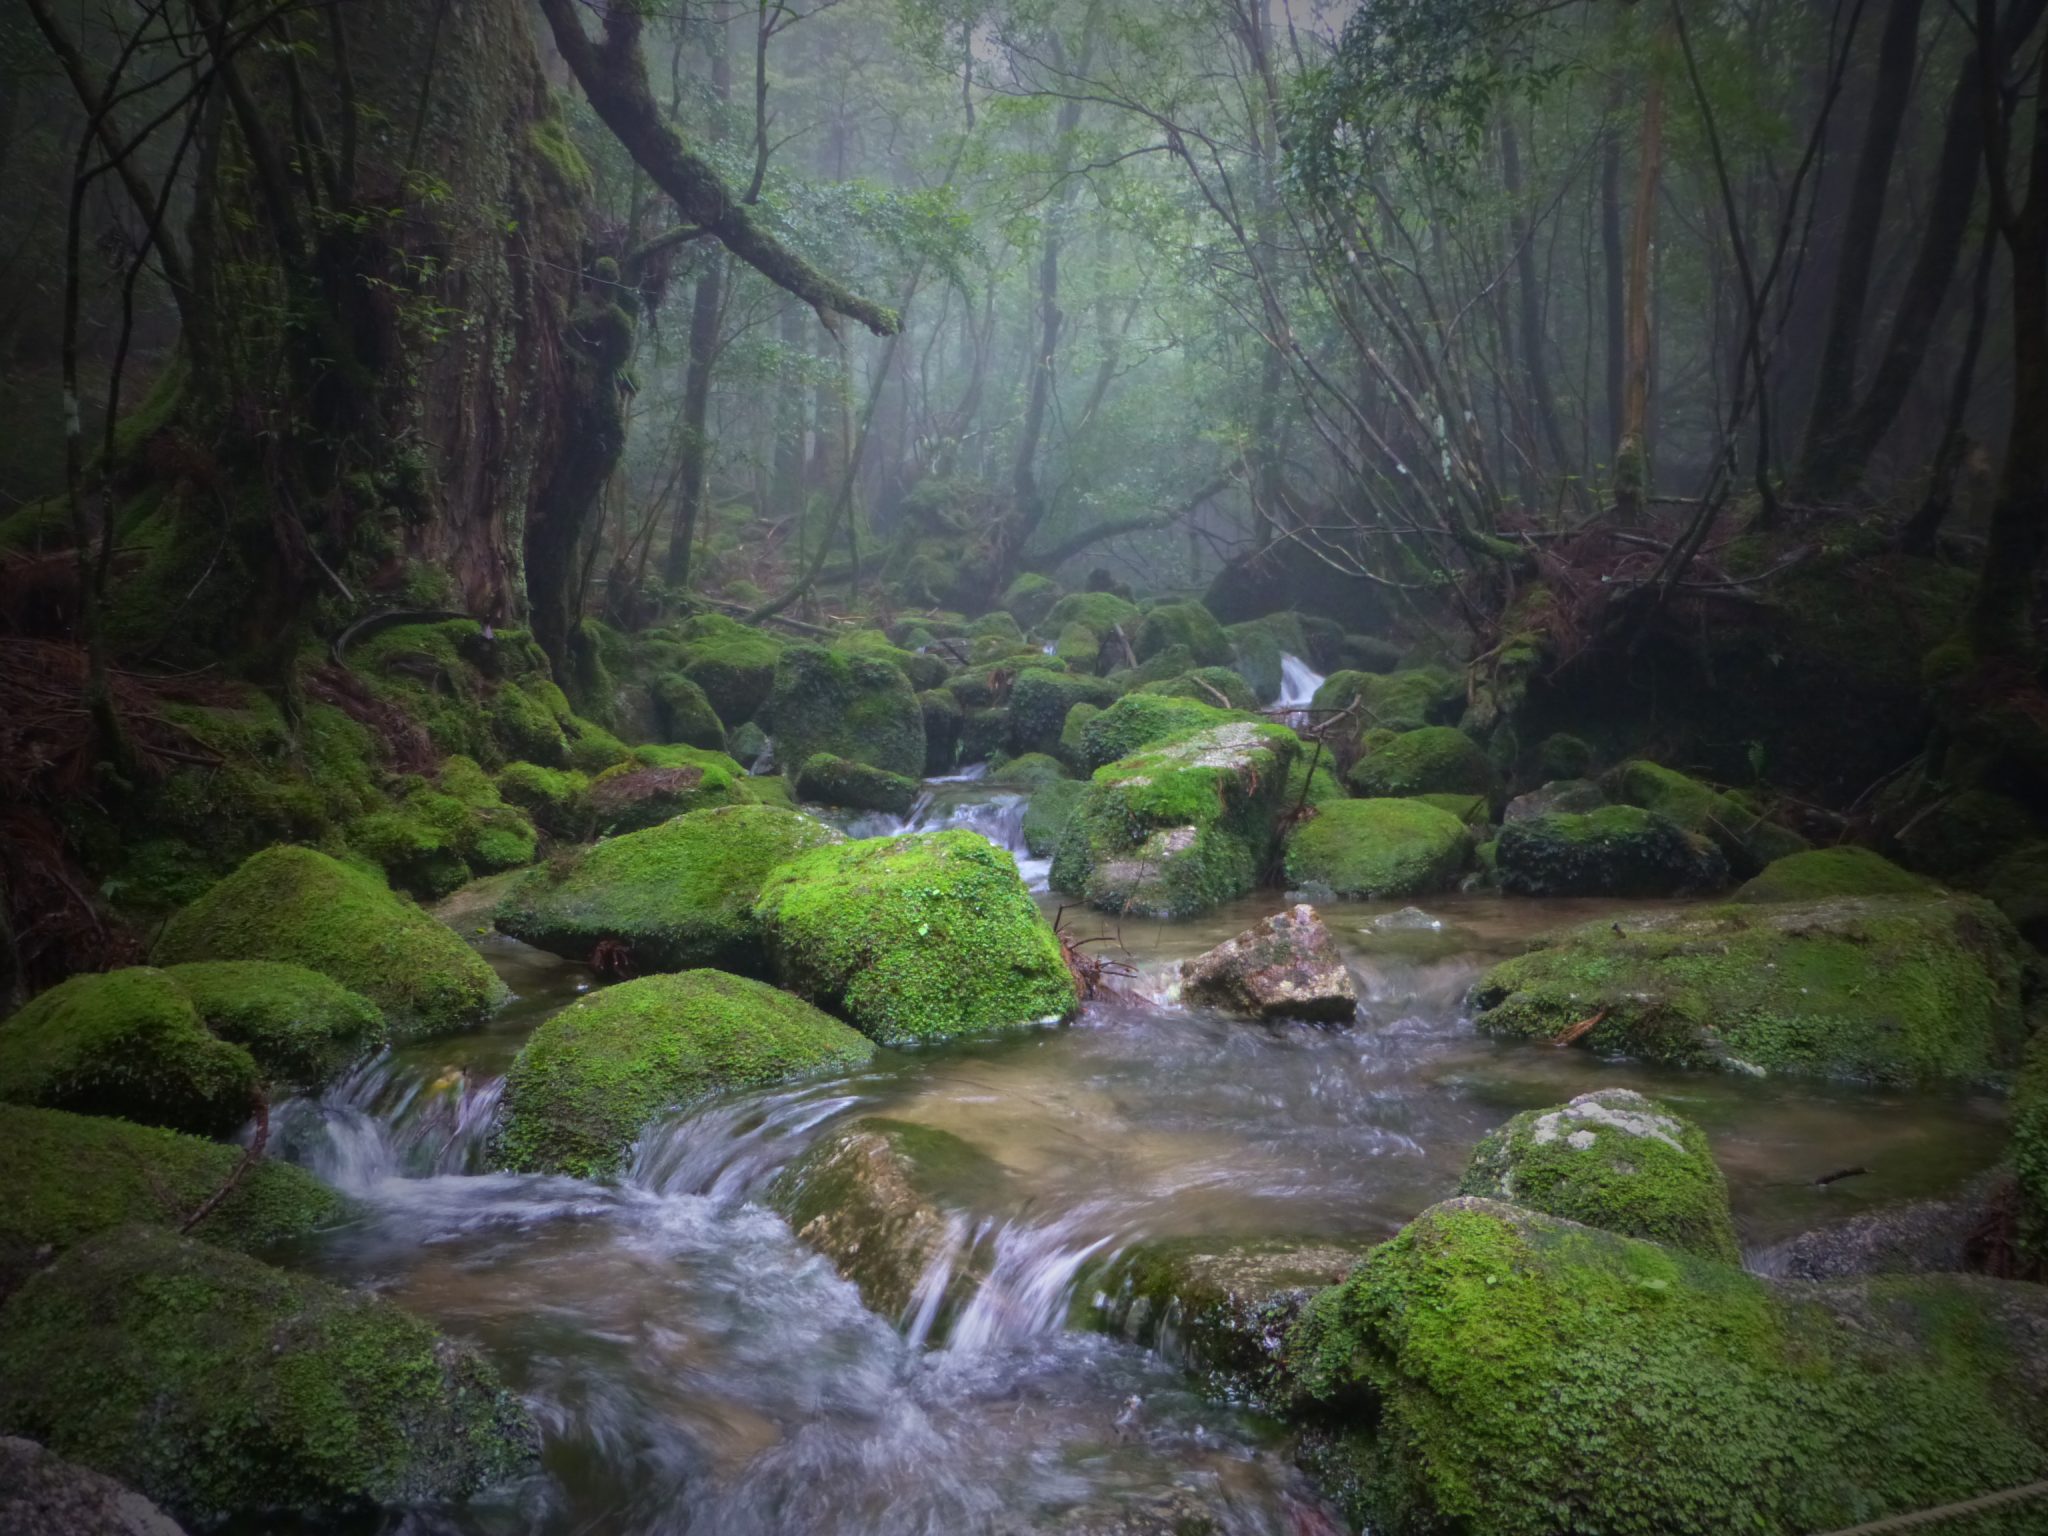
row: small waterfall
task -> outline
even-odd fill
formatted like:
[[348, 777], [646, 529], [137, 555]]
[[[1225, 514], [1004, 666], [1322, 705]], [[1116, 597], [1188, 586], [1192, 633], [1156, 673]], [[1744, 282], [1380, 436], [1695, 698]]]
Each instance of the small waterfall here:
[[341, 1189], [360, 1192], [391, 1178], [478, 1172], [504, 1087], [503, 1076], [476, 1074], [453, 1067], [432, 1078], [387, 1052], [353, 1070], [316, 1098], [295, 1098], [278, 1107], [275, 1127], [280, 1152]]
[[1084, 1237], [1080, 1222], [1086, 1211], [1077, 1211], [1041, 1227], [1015, 1222], [984, 1226], [973, 1245], [977, 1258], [987, 1255], [986, 1274], [954, 1320], [948, 1334], [946, 1349], [958, 1356], [985, 1353], [1063, 1329], [1075, 1281], [1083, 1266], [1112, 1243], [1110, 1236]]
[[1280, 694], [1275, 703], [1276, 708], [1302, 710], [1311, 707], [1315, 695], [1325, 680], [1324, 676], [1316, 673], [1301, 659], [1291, 654], [1283, 653], [1281, 658], [1282, 682]]
[[906, 818], [880, 813], [863, 813], [842, 824], [849, 837], [869, 838], [958, 829], [975, 832], [1012, 855], [1028, 888], [1035, 892], [1046, 890], [1051, 861], [1031, 859], [1025, 848], [1021, 829], [1029, 797], [1021, 793], [995, 792], [972, 798], [943, 791], [945, 786], [975, 784], [986, 772], [986, 765], [979, 765], [960, 775], [926, 781], [928, 786]]

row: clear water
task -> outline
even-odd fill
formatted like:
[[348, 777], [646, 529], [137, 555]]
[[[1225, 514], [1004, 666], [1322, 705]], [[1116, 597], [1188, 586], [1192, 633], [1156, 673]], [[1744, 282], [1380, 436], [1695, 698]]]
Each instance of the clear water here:
[[[281, 1114], [278, 1146], [362, 1198], [369, 1217], [297, 1258], [336, 1279], [371, 1286], [488, 1351], [545, 1431], [541, 1472], [477, 1504], [369, 1517], [357, 1530], [414, 1535], [868, 1536], [1053, 1533], [1131, 1510], [1195, 1509], [1234, 1536], [1338, 1530], [1262, 1423], [1197, 1400], [1171, 1366], [1128, 1345], [1064, 1327], [1081, 1266], [1142, 1236], [1379, 1238], [1452, 1189], [1476, 1139], [1511, 1113], [1608, 1084], [1653, 1091], [1705, 1125], [1728, 1177], [1746, 1245], [1754, 1247], [1878, 1202], [1947, 1191], [1998, 1156], [2002, 1105], [1604, 1065], [1583, 1052], [1486, 1042], [1461, 1018], [1461, 1000], [1479, 970], [1552, 926], [1616, 910], [1615, 904], [1456, 896], [1418, 910], [1348, 903], [1322, 909], [1362, 984], [1363, 1018], [1354, 1029], [1252, 1025], [1173, 1004], [1176, 965], [1274, 909], [1269, 896], [1188, 924], [1123, 923], [1127, 1000], [1090, 1006], [1074, 1025], [878, 1059], [862, 1073], [702, 1104], [651, 1129], [618, 1186], [481, 1172], [502, 1073], [533, 1024], [592, 984], [585, 971], [477, 931], [474, 908], [453, 914], [513, 988], [517, 999], [487, 1032], [392, 1052], [330, 1092]], [[1003, 1176], [954, 1217], [953, 1241], [901, 1318], [878, 1318], [759, 1201], [775, 1174], [844, 1120], [878, 1112], [959, 1134], [999, 1163]], [[912, 821], [1001, 831], [1015, 798], [940, 784]], [[1817, 1189], [1816, 1176], [1856, 1164], [1869, 1174]]]
[[1276, 701], [1277, 708], [1305, 709], [1311, 705], [1315, 694], [1325, 680], [1324, 676], [1315, 672], [1301, 659], [1291, 654], [1283, 653], [1281, 658], [1282, 668], [1282, 684], [1280, 696]]

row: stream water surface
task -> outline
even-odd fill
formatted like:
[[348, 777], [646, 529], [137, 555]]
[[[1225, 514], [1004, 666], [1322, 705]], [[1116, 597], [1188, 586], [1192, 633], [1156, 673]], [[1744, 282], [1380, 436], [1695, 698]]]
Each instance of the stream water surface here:
[[[486, 1032], [391, 1052], [331, 1091], [280, 1114], [278, 1146], [362, 1199], [370, 1215], [302, 1257], [331, 1278], [370, 1286], [487, 1350], [544, 1429], [541, 1471], [477, 1504], [375, 1517], [362, 1531], [479, 1536], [951, 1536], [1170, 1530], [1176, 1513], [1198, 1511], [1231, 1536], [1303, 1536], [1337, 1530], [1260, 1421], [1196, 1399], [1172, 1364], [1132, 1346], [1065, 1326], [1075, 1278], [1086, 1263], [1142, 1238], [1276, 1236], [1377, 1240], [1453, 1188], [1477, 1138], [1512, 1113], [1605, 1085], [1649, 1090], [1703, 1124], [1729, 1180], [1742, 1236], [1752, 1249], [1880, 1202], [1947, 1192], [1999, 1155], [2002, 1104], [1606, 1065], [1582, 1052], [1482, 1040], [1461, 1008], [1479, 970], [1560, 924], [1619, 910], [1618, 904], [1456, 896], [1413, 908], [1338, 903], [1321, 908], [1361, 983], [1361, 1020], [1351, 1029], [1246, 1024], [1173, 1002], [1174, 968], [1278, 906], [1271, 893], [1189, 924], [1124, 923], [1110, 952], [1130, 969], [1129, 1000], [1089, 1006], [1071, 1026], [878, 1058], [861, 1074], [724, 1099], [672, 1116], [642, 1139], [629, 1174], [613, 1186], [481, 1172], [504, 1069], [535, 1024], [593, 983], [585, 970], [462, 924], [518, 997]], [[905, 1319], [879, 1318], [759, 1200], [773, 1177], [839, 1122], [880, 1113], [957, 1133], [1003, 1170], [960, 1217], [955, 1261], [972, 1252], [980, 1288], [940, 1309], [946, 1275], [934, 1274]], [[911, 824], [970, 827], [1014, 848], [1022, 800], [957, 781], [932, 785]], [[1819, 1188], [1815, 1178], [1849, 1166], [1868, 1173]]]

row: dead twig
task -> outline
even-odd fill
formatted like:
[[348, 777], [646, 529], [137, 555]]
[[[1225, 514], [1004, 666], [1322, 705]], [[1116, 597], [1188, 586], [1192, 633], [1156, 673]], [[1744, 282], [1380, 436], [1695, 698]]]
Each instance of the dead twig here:
[[1591, 1016], [1572, 1025], [1553, 1039], [1552, 1044], [1558, 1047], [1568, 1047], [1576, 1043], [1607, 1019], [1612, 1009], [1603, 1007]]

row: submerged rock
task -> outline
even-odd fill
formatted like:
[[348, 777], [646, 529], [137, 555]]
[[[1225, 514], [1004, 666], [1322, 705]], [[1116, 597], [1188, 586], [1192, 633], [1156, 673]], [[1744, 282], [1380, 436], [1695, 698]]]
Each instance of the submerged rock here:
[[1348, 1022], [1355, 1016], [1358, 995], [1344, 960], [1317, 913], [1310, 906], [1300, 905], [1267, 920], [1221, 945], [1181, 964], [1182, 998], [1188, 1002], [1213, 1006], [1267, 1020], [1288, 1018]]
[[916, 1043], [1064, 1018], [1077, 1006], [1076, 990], [1056, 937], [1024, 887], [1011, 856], [975, 833], [952, 830], [864, 840], [817, 848], [781, 865], [768, 877], [754, 912], [765, 933], [772, 972], [781, 983], [884, 1044]]
[[1997, 1228], [2001, 1206], [2012, 1197], [2011, 1176], [1996, 1170], [1975, 1180], [1952, 1198], [1899, 1202], [1803, 1232], [1756, 1255], [1750, 1265], [1757, 1273], [1793, 1280], [1829, 1280], [1873, 1275], [1953, 1273], [1977, 1268], [1982, 1235]]
[[1732, 1263], [1740, 1258], [1725, 1182], [1700, 1129], [1635, 1091], [1608, 1088], [1579, 1096], [1559, 1108], [1523, 1112], [1487, 1136], [1479, 1145], [1460, 1184], [1458, 1193], [1509, 1201], [1543, 1213]]
[[493, 1154], [494, 1165], [511, 1171], [563, 1173], [593, 1179], [615, 1174], [641, 1132], [661, 1114], [721, 1089], [756, 1086], [822, 1070], [858, 1067], [873, 1057], [869, 1040], [802, 1001], [759, 982], [706, 969], [630, 981], [587, 995], [544, 1022], [523, 1047], [508, 1073]]
[[1296, 1403], [1319, 1427], [1314, 1463], [1357, 1521], [1389, 1536], [1461, 1530], [1496, 1536], [1555, 1536], [1564, 1510], [1572, 1530], [1715, 1536], [1738, 1530], [1797, 1536], [1952, 1502], [2037, 1479], [2048, 1466], [2038, 1408], [2048, 1327], [2048, 1290], [1966, 1276], [1869, 1281], [1846, 1288], [1774, 1285], [1725, 1264], [1492, 1201], [1461, 1197], [1430, 1208], [1338, 1285], [1315, 1296], [1287, 1336], [1283, 1358]]
[[1464, 823], [1456, 816], [1423, 801], [1407, 799], [1335, 800], [1321, 801], [1314, 817], [1298, 825], [1290, 836], [1285, 857], [1285, 873], [1290, 888], [1343, 898], [1402, 898], [1439, 892], [1453, 886], [1471, 858], [1472, 840]]
[[762, 722], [774, 738], [780, 763], [793, 770], [817, 753], [826, 752], [912, 779], [923, 773], [926, 754], [924, 712], [914, 688], [901, 669], [878, 657], [844, 653], [809, 644], [785, 648], [776, 665], [773, 688], [762, 710]]
[[0, 1311], [0, 1431], [33, 1432], [53, 1451], [123, 1481], [184, 1521], [209, 1524], [276, 1511], [332, 1517], [362, 1506], [457, 1499], [525, 1470], [537, 1440], [531, 1421], [480, 1356], [391, 1305], [197, 1242], [142, 1228], [125, 1228], [82, 1242], [28, 1281]]
[[1727, 905], [1678, 913], [1643, 914], [1571, 928], [1544, 948], [1494, 967], [1472, 993], [1481, 1031], [1500, 1036], [1550, 1040], [1591, 1019], [1582, 1043], [1593, 1050], [1674, 1065], [1844, 1077], [1894, 1084], [1961, 1084], [1988, 1080], [2014, 1064], [2025, 1037], [2015, 935], [1996, 909], [1974, 897], [1849, 897], [1808, 904]]
[[383, 1009], [395, 1039], [418, 1039], [448, 1033], [481, 1022], [507, 993], [483, 959], [447, 928], [370, 876], [311, 849], [280, 845], [260, 852], [169, 921], [152, 955], [159, 966], [206, 960], [275, 960], [305, 966], [370, 999]]
[[1592, 895], [1654, 897], [1710, 890], [1726, 885], [1727, 867], [1717, 848], [1706, 838], [1687, 832], [1663, 816], [1631, 806], [1611, 806], [1584, 814], [1553, 813], [1505, 823], [1495, 843], [1495, 871], [1503, 890], [1530, 896]]
[[909, 815], [922, 788], [918, 780], [827, 753], [813, 754], [801, 767], [795, 778], [796, 794], [803, 800], [842, 808], [879, 812], [900, 817]]
[[182, 1528], [147, 1499], [113, 1479], [52, 1454], [31, 1440], [0, 1436], [0, 1528], [14, 1536], [185, 1536]]

